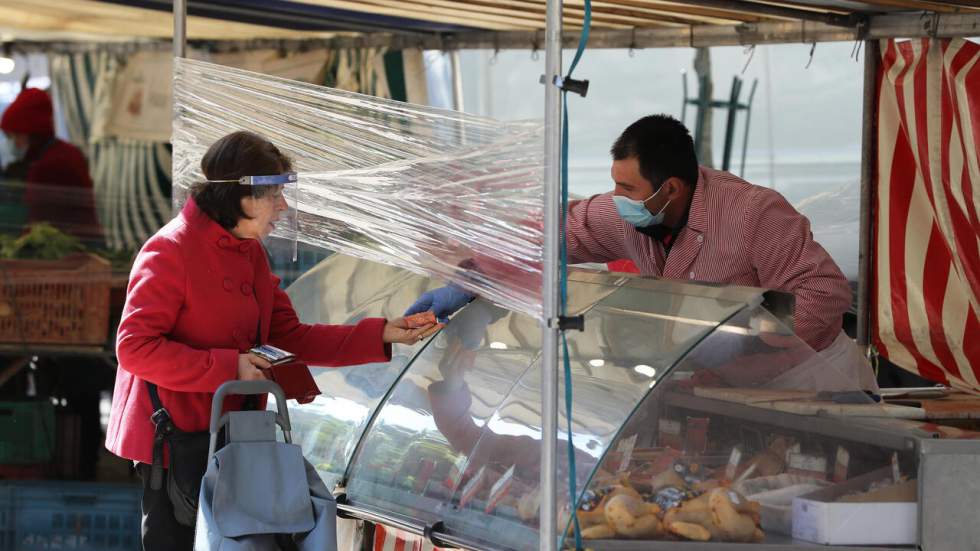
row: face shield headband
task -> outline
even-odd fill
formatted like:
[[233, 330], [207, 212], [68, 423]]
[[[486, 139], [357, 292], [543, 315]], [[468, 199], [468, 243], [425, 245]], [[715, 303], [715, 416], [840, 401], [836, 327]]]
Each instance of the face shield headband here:
[[[279, 249], [280, 243], [290, 251], [292, 263], [297, 260], [298, 217], [297, 213], [298, 193], [298, 178], [295, 172], [273, 175], [244, 176], [238, 179], [218, 180], [206, 180], [207, 183], [228, 183], [249, 186], [257, 215], [268, 217], [272, 230], [264, 240], [267, 250]], [[273, 241], [281, 242], [272, 247]]]

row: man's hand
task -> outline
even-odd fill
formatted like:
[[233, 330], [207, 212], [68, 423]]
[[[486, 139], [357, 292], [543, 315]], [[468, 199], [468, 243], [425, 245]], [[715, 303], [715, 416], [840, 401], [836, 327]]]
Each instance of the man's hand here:
[[399, 343], [409, 345], [414, 344], [435, 333], [444, 326], [443, 324], [429, 323], [422, 325], [418, 325], [407, 320], [403, 317], [390, 320], [386, 323], [383, 332], [383, 341], [386, 343]]
[[245, 381], [260, 380], [266, 379], [262, 370], [271, 368], [271, 364], [263, 358], [251, 353], [239, 354], [237, 375], [239, 380]]
[[405, 311], [406, 316], [426, 311], [433, 311], [439, 322], [444, 323], [448, 322], [448, 317], [474, 299], [475, 296], [452, 285], [448, 285], [444, 287], [428, 291], [421, 295], [418, 300]]

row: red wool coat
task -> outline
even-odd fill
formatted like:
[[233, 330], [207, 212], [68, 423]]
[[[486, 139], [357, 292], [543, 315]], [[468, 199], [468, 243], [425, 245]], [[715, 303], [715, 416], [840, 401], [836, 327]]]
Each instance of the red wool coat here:
[[[200, 431], [208, 428], [213, 393], [223, 383], [237, 378], [238, 355], [250, 349], [259, 339], [294, 353], [303, 361], [314, 365], [341, 366], [390, 360], [391, 347], [382, 342], [384, 318], [368, 318], [355, 325], [301, 325], [287, 296], [279, 287], [279, 279], [272, 273], [260, 242], [250, 239], [238, 239], [214, 222], [189, 199], [181, 213], [144, 244], [131, 271], [126, 302], [117, 337], [118, 368], [105, 446], [117, 456], [151, 464], [154, 427], [149, 419], [153, 410], [144, 379], [158, 385], [161, 401], [182, 431]], [[241, 408], [241, 397], [226, 399], [225, 410]], [[256, 331], [260, 326], [262, 335], [256, 340]]]

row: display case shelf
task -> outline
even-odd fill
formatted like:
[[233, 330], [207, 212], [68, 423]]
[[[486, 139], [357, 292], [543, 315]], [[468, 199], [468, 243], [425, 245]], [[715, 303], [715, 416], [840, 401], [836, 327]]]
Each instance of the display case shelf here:
[[665, 392], [663, 400], [664, 406], [740, 419], [790, 430], [825, 436], [846, 441], [859, 442], [899, 451], [914, 451], [916, 444], [916, 438], [901, 431], [884, 431], [860, 418], [845, 418], [825, 416], [804, 416], [692, 395], [678, 392]]

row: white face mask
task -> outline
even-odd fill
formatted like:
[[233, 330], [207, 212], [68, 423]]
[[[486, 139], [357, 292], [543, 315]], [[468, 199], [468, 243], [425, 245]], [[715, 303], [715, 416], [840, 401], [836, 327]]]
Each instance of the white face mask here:
[[26, 148], [21, 148], [17, 146], [13, 138], [7, 137], [4, 141], [3, 161], [5, 166], [13, 163], [22, 159], [26, 153]]

